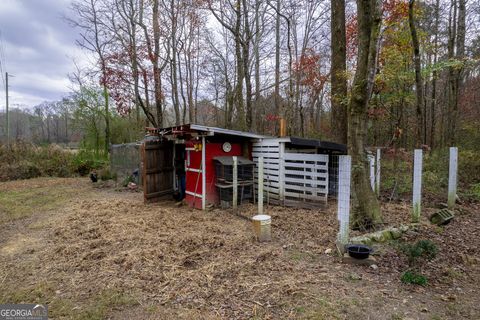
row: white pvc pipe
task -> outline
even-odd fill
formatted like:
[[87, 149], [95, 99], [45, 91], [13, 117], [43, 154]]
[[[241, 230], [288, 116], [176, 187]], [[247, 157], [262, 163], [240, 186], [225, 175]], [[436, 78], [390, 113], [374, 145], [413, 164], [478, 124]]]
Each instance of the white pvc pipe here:
[[378, 197], [380, 194], [380, 179], [381, 161], [380, 163], [381, 155], [381, 151], [378, 147], [376, 155], [376, 178], [375, 176], [376, 184], [376, 190], [375, 190]]
[[375, 158], [372, 154], [371, 156], [368, 156], [370, 172], [370, 182], [372, 191], [375, 191]]
[[346, 155], [344, 156], [339, 156], [339, 163], [338, 190], [337, 213], [337, 217], [340, 223], [340, 229], [338, 235], [338, 241], [343, 245], [348, 244], [349, 234], [350, 210], [350, 194], [351, 172], [351, 156]]
[[423, 153], [422, 149], [416, 149], [414, 152], [414, 161], [413, 184], [413, 194], [412, 201], [413, 209], [412, 218], [413, 222], [419, 222], [421, 214], [421, 200], [422, 178], [422, 171]]
[[457, 191], [457, 181], [458, 159], [458, 148], [456, 147], [450, 147], [449, 170], [448, 193], [448, 207], [452, 210], [455, 204]]

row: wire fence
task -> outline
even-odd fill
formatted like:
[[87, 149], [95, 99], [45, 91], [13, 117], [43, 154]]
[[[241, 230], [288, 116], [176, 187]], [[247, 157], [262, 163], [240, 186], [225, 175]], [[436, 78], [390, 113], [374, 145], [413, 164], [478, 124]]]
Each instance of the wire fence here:
[[141, 178], [141, 166], [140, 143], [129, 143], [127, 144], [121, 144], [111, 145], [110, 160], [110, 168], [111, 172], [117, 176], [118, 181], [122, 182], [128, 180], [140, 184], [142, 183]]

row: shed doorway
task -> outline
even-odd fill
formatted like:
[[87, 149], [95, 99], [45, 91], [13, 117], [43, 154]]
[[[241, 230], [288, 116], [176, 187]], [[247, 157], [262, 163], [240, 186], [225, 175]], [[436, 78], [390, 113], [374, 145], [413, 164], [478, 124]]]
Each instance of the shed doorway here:
[[173, 142], [165, 140], [147, 140], [142, 145], [142, 175], [144, 194], [144, 200], [146, 203], [155, 202], [164, 196], [173, 194], [174, 190], [174, 146]]

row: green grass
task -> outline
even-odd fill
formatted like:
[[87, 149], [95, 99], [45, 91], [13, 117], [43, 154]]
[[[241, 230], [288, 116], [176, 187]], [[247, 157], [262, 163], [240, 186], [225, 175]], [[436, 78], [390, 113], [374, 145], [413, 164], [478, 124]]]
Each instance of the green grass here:
[[323, 319], [339, 319], [341, 318], [338, 313], [339, 307], [323, 298], [319, 298], [314, 305], [308, 308], [303, 308], [301, 313], [298, 313], [301, 319], [314, 319], [318, 320]]
[[105, 290], [93, 299], [91, 304], [77, 314], [73, 315], [73, 319], [84, 320], [101, 320], [106, 318], [108, 313], [109, 312], [115, 309], [121, 309], [121, 308], [134, 306], [139, 304], [138, 302], [132, 295], [126, 294], [120, 291], [109, 289], [110, 290]]
[[114, 289], [107, 289], [93, 296], [86, 301], [80, 303], [74, 300], [57, 297], [55, 291], [54, 284], [45, 281], [37, 284], [32, 287], [26, 288], [3, 291], [0, 295], [0, 302], [5, 303], [31, 303], [48, 304], [49, 317], [56, 318], [65, 318], [83, 320], [99, 320], [107, 318], [108, 313], [116, 309], [138, 305], [138, 300], [133, 296]]
[[0, 224], [11, 221], [31, 216], [33, 214], [40, 211], [48, 211], [60, 207], [76, 190], [62, 186], [55, 186], [53, 187], [41, 187], [19, 190], [9, 190], [0, 192]]
[[290, 259], [300, 262], [301, 261], [314, 262], [318, 261], [319, 257], [317, 257], [319, 256], [309, 252], [305, 252], [295, 249], [293, 249], [288, 251], [288, 255]]
[[427, 283], [427, 278], [424, 276], [420, 274], [415, 273], [411, 271], [408, 271], [404, 272], [401, 278], [401, 281], [404, 283], [409, 284], [413, 284], [425, 286]]

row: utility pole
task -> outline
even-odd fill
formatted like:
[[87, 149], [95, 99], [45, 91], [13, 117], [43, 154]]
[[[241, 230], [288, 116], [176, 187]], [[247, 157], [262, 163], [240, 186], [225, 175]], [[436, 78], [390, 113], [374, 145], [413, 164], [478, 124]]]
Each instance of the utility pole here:
[[7, 144], [9, 144], [10, 137], [9, 126], [9, 105], [8, 88], [9, 90], [8, 81], [8, 72], [6, 72], [6, 78], [5, 76], [6, 84], [6, 128]]

